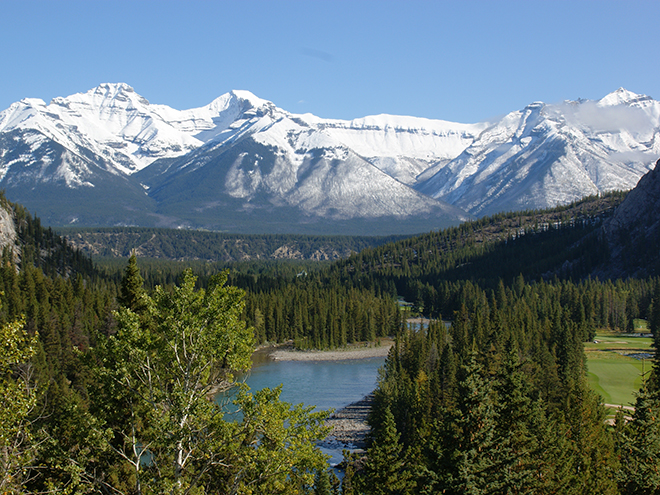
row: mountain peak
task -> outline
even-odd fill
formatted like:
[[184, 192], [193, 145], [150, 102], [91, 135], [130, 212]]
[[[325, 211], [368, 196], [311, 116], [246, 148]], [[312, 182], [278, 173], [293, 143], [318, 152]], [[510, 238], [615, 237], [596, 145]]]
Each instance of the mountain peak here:
[[[151, 104], [126, 83], [103, 83], [88, 91], [56, 99], [47, 106], [40, 100], [22, 100], [0, 114], [0, 185], [28, 206], [42, 211], [60, 207], [61, 215], [48, 221], [66, 224], [72, 217], [83, 219], [79, 200], [60, 199], [67, 190], [79, 195], [81, 189], [100, 205], [109, 200], [100, 191], [108, 184], [122, 183], [132, 191], [125, 212], [102, 222], [140, 223], [170, 225], [190, 225], [228, 229], [257, 222], [258, 213], [280, 205], [301, 221], [324, 217], [328, 222], [340, 219], [420, 216], [427, 219], [440, 200], [479, 216], [514, 209], [543, 208], [563, 204], [600, 191], [631, 189], [659, 155], [660, 102], [621, 88], [599, 100], [567, 101], [561, 104], [532, 103], [493, 122], [466, 124], [391, 115], [378, 115], [347, 121], [293, 114], [246, 90], [231, 90], [202, 107], [178, 110], [162, 104]], [[59, 188], [53, 203], [46, 204], [44, 198], [51, 187]], [[91, 207], [86, 222], [99, 222]], [[100, 206], [98, 215], [109, 214]]]
[[137, 105], [147, 106], [150, 104], [148, 100], [140, 95], [129, 85], [125, 83], [103, 83], [98, 86], [89, 90], [84, 93], [78, 93], [65, 97], [56, 97], [50, 102], [53, 104], [68, 107], [72, 105], [79, 105], [90, 106], [97, 109], [110, 108], [118, 108], [133, 107]]
[[104, 83], [98, 84], [100, 85], [93, 89], [93, 91], [108, 91], [117, 93], [118, 92], [123, 92], [134, 93], [135, 91], [133, 87], [123, 82], [117, 83]]
[[273, 104], [270, 101], [262, 99], [258, 97], [249, 91], [245, 90], [233, 90], [229, 93], [240, 100], [244, 100], [250, 102], [254, 108], [269, 104]]
[[205, 107], [204, 107], [214, 114], [220, 114], [232, 108], [236, 109], [241, 108], [244, 110], [251, 108], [259, 108], [265, 106], [275, 106], [272, 102], [260, 98], [248, 91], [244, 90], [233, 90], [218, 97]]
[[623, 104], [629, 104], [634, 102], [642, 98], [647, 98], [643, 95], [640, 95], [632, 92], [622, 87], [613, 92], [607, 95], [598, 101], [599, 106], [615, 106]]

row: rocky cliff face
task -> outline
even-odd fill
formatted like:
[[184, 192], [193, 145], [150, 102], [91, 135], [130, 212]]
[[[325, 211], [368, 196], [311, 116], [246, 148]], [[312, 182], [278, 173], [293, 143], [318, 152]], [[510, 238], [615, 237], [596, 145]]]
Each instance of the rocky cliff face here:
[[610, 253], [610, 267], [605, 271], [608, 276], [636, 276], [657, 275], [660, 271], [660, 160], [657, 161], [654, 169], [650, 171], [641, 178], [636, 186], [617, 209], [615, 213], [603, 226], [601, 232], [609, 247]]
[[17, 244], [17, 234], [13, 214], [9, 206], [0, 202], [0, 253], [7, 247], [13, 248], [15, 257], [19, 255], [19, 247]]

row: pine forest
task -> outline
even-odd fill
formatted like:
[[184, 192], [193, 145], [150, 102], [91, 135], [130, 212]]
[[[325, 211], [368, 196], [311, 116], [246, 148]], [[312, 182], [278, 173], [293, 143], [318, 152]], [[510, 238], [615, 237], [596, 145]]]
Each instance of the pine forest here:
[[[4, 247], [0, 269], [0, 401], [0, 493], [205, 494], [660, 494], [660, 363], [656, 357], [637, 394], [633, 410], [620, 410], [609, 421], [603, 400], [588, 384], [584, 345], [601, 332], [634, 333], [634, 321], [645, 320], [654, 336], [660, 336], [660, 279], [656, 270], [645, 277], [605, 277], [610, 252], [598, 229], [626, 196], [615, 192], [551, 210], [499, 214], [445, 230], [402, 239], [334, 239], [347, 254], [334, 261], [263, 259], [262, 253], [244, 261], [191, 256], [187, 261], [133, 256], [95, 261], [20, 207], [2, 198], [2, 204], [14, 217], [17, 239]], [[326, 413], [281, 401], [279, 388], [252, 391], [233, 378], [248, 367], [255, 346], [288, 342], [298, 349], [332, 349], [388, 337], [395, 341], [381, 371], [368, 423], [371, 427], [366, 453], [345, 453], [340, 482], [316, 444], [327, 435]], [[229, 389], [234, 393], [232, 401], [211, 400]], [[202, 252], [210, 252], [212, 243], [206, 233]], [[318, 247], [314, 239], [292, 240]], [[186, 233], [177, 251], [193, 237]], [[406, 322], [413, 315], [420, 324]]]

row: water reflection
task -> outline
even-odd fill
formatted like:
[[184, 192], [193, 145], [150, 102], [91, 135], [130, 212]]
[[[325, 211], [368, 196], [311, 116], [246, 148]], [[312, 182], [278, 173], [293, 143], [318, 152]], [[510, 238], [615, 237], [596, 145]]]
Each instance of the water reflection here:
[[[361, 399], [376, 388], [379, 368], [386, 362], [384, 357], [337, 361], [274, 361], [269, 358], [267, 350], [259, 350], [253, 356], [253, 366], [251, 371], [239, 379], [244, 380], [250, 387], [253, 392], [265, 387], [273, 388], [282, 384], [281, 400], [294, 404], [303, 403], [308, 406], [315, 406], [317, 410], [340, 409]], [[322, 448], [323, 451], [331, 456], [330, 464], [336, 464], [342, 460], [341, 448]]]
[[378, 357], [355, 360], [331, 361], [274, 361], [269, 358], [267, 351], [261, 350], [253, 354], [253, 366], [251, 371], [242, 377], [254, 392], [266, 386], [271, 388], [283, 384], [281, 400], [295, 404], [300, 403], [316, 406], [316, 410], [339, 409], [362, 398], [374, 390], [377, 384], [378, 370], [384, 363], [385, 357]]

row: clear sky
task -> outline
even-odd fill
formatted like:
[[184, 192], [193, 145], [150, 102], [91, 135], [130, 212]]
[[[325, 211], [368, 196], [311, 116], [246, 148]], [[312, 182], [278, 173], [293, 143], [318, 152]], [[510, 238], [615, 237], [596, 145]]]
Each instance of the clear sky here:
[[620, 87], [660, 99], [660, 1], [555, 0], [487, 1], [350, 0], [270, 1], [46, 0], [0, 0], [0, 110], [25, 97], [49, 99], [86, 91], [103, 82], [126, 82], [149, 101], [183, 109], [201, 106], [232, 89], [246, 89], [290, 112], [345, 119], [384, 113], [408, 115], [468, 123], [486, 120], [522, 108], [535, 100], [550, 103], [579, 98], [598, 99]]

